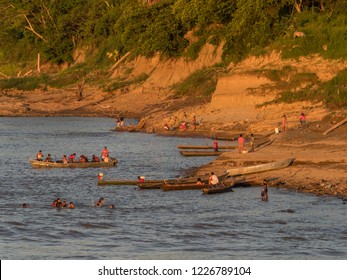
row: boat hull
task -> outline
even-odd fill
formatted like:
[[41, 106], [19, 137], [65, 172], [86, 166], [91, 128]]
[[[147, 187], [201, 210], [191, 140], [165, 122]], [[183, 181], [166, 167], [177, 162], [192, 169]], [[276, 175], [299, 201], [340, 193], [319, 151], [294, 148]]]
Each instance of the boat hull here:
[[206, 187], [206, 185], [199, 185], [195, 183], [178, 183], [176, 184], [162, 184], [160, 188], [164, 191], [184, 190], [200, 189], [204, 187]]
[[35, 168], [91, 168], [108, 167], [112, 167], [116, 165], [118, 161], [114, 159], [108, 162], [76, 162], [72, 163], [52, 162], [48, 162], [33, 160], [29, 160], [30, 164]]
[[222, 154], [224, 152], [220, 151], [217, 152], [213, 151], [180, 151], [180, 154], [187, 157], [198, 156], [218, 156]]
[[258, 165], [243, 167], [235, 168], [226, 170], [226, 174], [230, 176], [237, 176], [255, 173], [263, 172], [268, 171], [285, 168], [289, 166], [294, 162], [295, 158], [291, 158], [285, 160], [274, 162], [267, 163]]
[[[212, 146], [194, 146], [182, 145], [178, 145], [177, 148], [181, 149], [185, 149], [196, 150], [194, 149], [201, 150], [211, 150], [215, 148]], [[234, 149], [237, 147], [235, 146], [219, 146], [218, 148], [223, 150], [224, 149]]]

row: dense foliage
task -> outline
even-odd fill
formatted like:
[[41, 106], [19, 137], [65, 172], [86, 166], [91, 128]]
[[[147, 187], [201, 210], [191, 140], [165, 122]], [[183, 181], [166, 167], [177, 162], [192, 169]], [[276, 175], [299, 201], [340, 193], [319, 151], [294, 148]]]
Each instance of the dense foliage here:
[[[204, 44], [208, 42], [215, 45], [223, 44], [223, 58], [225, 63], [240, 61], [250, 54], [257, 55], [273, 49], [281, 51], [283, 58], [296, 58], [300, 56], [316, 53], [328, 58], [347, 58], [347, 0], [151, 0], [0, 0], [0, 9], [2, 13], [0, 20], [0, 76], [14, 76], [23, 69], [33, 69], [39, 54], [42, 62], [49, 62], [57, 66], [74, 64], [76, 50], [83, 49], [87, 54], [86, 65], [70, 70], [64, 77], [44, 78], [45, 81], [57, 85], [73, 81], [96, 68], [102, 71], [129, 52], [135, 55], [152, 56], [155, 52], [167, 57], [185, 56], [195, 60]], [[9, 88], [13, 83], [29, 89], [42, 82], [42, 77], [35, 77], [21, 80], [1, 81], [0, 88]], [[336, 85], [325, 86], [330, 95], [339, 92], [337, 103], [345, 104], [345, 89], [339, 85], [346, 83], [344, 74], [334, 81]], [[121, 87], [130, 81], [120, 81], [104, 87], [109, 90]], [[188, 86], [204, 76], [203, 80], [210, 81], [205, 77], [207, 72], [203, 71], [189, 81]], [[211, 85], [205, 85], [209, 92], [215, 87], [215, 79], [211, 77]], [[186, 37], [188, 31], [193, 31], [194, 39]], [[184, 85], [177, 91], [186, 92]], [[317, 92], [316, 96], [323, 95]], [[282, 98], [287, 99], [283, 93]]]
[[[308, 35], [301, 39], [303, 48], [292, 53], [302, 51], [306, 54], [312, 52], [322, 52], [321, 43], [329, 45], [325, 54], [332, 57], [347, 56], [342, 50], [346, 44], [347, 0], [160, 0], [154, 1], [136, 0], [30, 0], [1, 0], [0, 7], [3, 15], [0, 19], [0, 60], [5, 61], [27, 61], [33, 59], [40, 53], [43, 58], [56, 64], [73, 63], [73, 51], [80, 46], [88, 46], [103, 53], [116, 51], [121, 55], [131, 50], [136, 54], [149, 56], [156, 52], [169, 56], [180, 56], [189, 45], [184, 36], [188, 30], [195, 30], [200, 39], [200, 45], [208, 40], [217, 43], [224, 41], [224, 58], [228, 61], [241, 59], [251, 52], [265, 47], [274, 42], [287, 37], [286, 44], [289, 50], [293, 44], [292, 31], [299, 30]], [[199, 51], [199, 45], [195, 45], [190, 52]], [[152, 1], [156, 4], [149, 5]]]

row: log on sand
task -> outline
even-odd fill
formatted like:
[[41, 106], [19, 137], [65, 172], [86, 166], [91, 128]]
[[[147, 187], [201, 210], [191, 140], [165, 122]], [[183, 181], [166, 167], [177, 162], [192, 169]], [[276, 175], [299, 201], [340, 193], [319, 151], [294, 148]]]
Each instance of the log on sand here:
[[336, 124], [324, 132], [323, 135], [326, 135], [330, 132], [334, 130], [347, 122], [347, 118], [345, 118], [345, 119]]

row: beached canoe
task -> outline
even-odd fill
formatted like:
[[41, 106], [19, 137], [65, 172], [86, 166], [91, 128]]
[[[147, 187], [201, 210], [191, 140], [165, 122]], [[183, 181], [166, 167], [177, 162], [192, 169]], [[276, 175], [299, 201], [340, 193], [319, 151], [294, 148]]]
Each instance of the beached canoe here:
[[[201, 149], [205, 150], [214, 149], [214, 147], [212, 146], [196, 146], [190, 145], [192, 146], [186, 145], [178, 145], [177, 148], [182, 149], [187, 149], [194, 150], [196, 149], [201, 150]], [[222, 150], [225, 149], [234, 149], [238, 146], [218, 146], [218, 149]]]
[[33, 167], [38, 168], [91, 168], [108, 167], [112, 167], [116, 165], [118, 161], [116, 159], [112, 159], [108, 162], [102, 162], [104, 161], [98, 162], [77, 162], [71, 163], [53, 162], [49, 162], [34, 160], [29, 160], [30, 163]]
[[214, 156], [218, 156], [222, 154], [224, 152], [222, 151], [217, 151], [219, 152], [211, 151], [180, 151], [180, 154], [184, 156]]
[[157, 181], [157, 182], [146, 181], [142, 183], [138, 183], [137, 186], [141, 189], [158, 189], [162, 187], [163, 185], [168, 184], [189, 184], [196, 183], [196, 180], [198, 179], [191, 177], [187, 178], [170, 179], [158, 180]]
[[262, 164], [250, 166], [242, 167], [235, 168], [226, 170], [225, 172], [230, 176], [237, 176], [255, 173], [263, 172], [268, 171], [285, 168], [289, 166], [294, 162], [295, 158], [291, 158], [284, 160], [278, 161]]
[[210, 186], [202, 188], [203, 195], [204, 194], [212, 194], [228, 192], [233, 191], [233, 188], [235, 184], [235, 181], [234, 181], [231, 183], [226, 184], [222, 182], [218, 184], [218, 185], [214, 187]]
[[165, 183], [160, 186], [161, 190], [166, 191], [181, 190], [185, 190], [200, 189], [206, 187], [206, 184], [199, 185], [194, 182], [192, 183]]
[[[97, 183], [97, 184], [102, 186], [103, 185], [119, 185], [121, 186], [126, 185], [130, 185], [135, 186], [139, 184], [139, 181], [137, 180], [116, 179], [111, 179], [109, 180], [99, 180]], [[144, 182], [153, 183], [162, 183], [165, 181], [161, 180], [147, 180]]]

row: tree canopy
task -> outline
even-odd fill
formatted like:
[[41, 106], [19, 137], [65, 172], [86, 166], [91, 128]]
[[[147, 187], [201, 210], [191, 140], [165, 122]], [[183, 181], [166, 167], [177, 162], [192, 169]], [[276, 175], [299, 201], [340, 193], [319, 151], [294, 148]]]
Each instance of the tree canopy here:
[[[189, 43], [184, 36], [189, 30], [196, 30], [197, 35], [206, 39], [217, 38], [219, 42], [224, 40], [224, 59], [229, 60], [240, 60], [256, 48], [264, 48], [278, 38], [285, 36], [291, 28], [305, 29], [306, 25], [320, 17], [324, 19], [319, 21], [325, 23], [328, 28], [334, 28], [342, 46], [346, 41], [347, 0], [169, 0], [153, 1], [131, 0], [33, 0], [25, 1], [17, 0], [0, 0], [0, 7], [3, 15], [0, 19], [0, 59], [8, 61], [20, 61], [33, 59], [40, 52], [47, 61], [58, 64], [73, 63], [73, 53], [76, 48], [83, 46], [91, 46], [101, 51], [101, 45], [109, 51], [118, 51], [121, 55], [131, 50], [135, 53], [149, 56], [157, 52], [167, 56], [181, 56]], [[312, 28], [307, 31], [315, 33]]]

